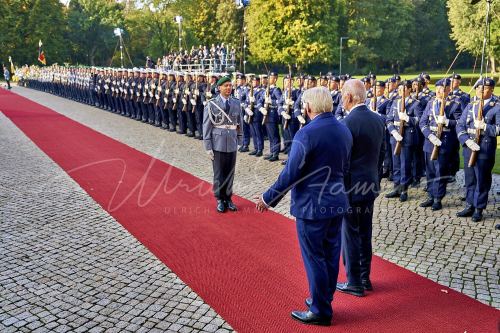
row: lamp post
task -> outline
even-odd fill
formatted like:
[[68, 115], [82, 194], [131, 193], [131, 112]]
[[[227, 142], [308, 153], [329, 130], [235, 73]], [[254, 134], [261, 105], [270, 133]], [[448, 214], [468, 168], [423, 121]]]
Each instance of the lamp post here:
[[114, 31], [115, 37], [116, 35], [119, 39], [120, 52], [121, 68], [125, 67], [124, 66], [123, 55], [123, 42], [122, 38], [123, 30], [120, 28], [115, 28]]
[[340, 55], [339, 60], [340, 58], [339, 63], [339, 75], [341, 75], [342, 69], [342, 48], [343, 40], [346, 40], [350, 38], [348, 37], [340, 37]]
[[182, 46], [182, 25], [183, 17], [179, 15], [177, 16], [175, 16], [175, 21], [178, 25], [178, 35], [179, 47], [179, 51], [181, 50]]

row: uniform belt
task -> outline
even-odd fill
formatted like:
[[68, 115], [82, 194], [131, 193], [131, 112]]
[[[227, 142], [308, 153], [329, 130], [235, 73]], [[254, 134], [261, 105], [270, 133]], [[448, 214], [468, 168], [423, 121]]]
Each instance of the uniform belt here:
[[237, 129], [237, 125], [218, 125], [213, 127], [215, 127], [216, 128], [223, 129], [227, 129], [236, 130]]
[[[433, 131], [437, 131], [438, 129], [438, 127], [434, 126], [430, 126], [430, 130]], [[442, 131], [445, 132], [450, 132], [450, 129], [448, 128], [444, 128], [443, 126]]]
[[474, 134], [475, 135], [477, 130], [475, 129], [473, 129], [469, 128], [468, 130], [467, 128], [467, 133], [472, 134]]

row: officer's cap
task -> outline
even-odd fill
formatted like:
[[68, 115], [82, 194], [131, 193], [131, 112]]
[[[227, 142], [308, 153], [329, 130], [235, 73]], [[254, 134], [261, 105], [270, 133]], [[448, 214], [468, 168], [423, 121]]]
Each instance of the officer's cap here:
[[322, 76], [321, 74], [320, 79], [324, 80], [328, 80], [328, 76], [325, 74], [323, 75]]
[[246, 79], [246, 76], [244, 74], [240, 73], [236, 75], [236, 78], [239, 79]]
[[389, 83], [396, 83], [397, 81], [398, 80], [394, 77], [389, 77], [391, 78], [388, 78], [386, 82]]
[[316, 78], [314, 76], [310, 75], [309, 75], [305, 78], [311, 81], [316, 81]]
[[438, 80], [435, 84], [436, 87], [441, 86], [443, 87], [450, 86], [451, 82], [450, 80], [451, 79], [446, 78]]
[[421, 73], [421, 75], [420, 75], [424, 80], [429, 81], [431, 80], [431, 78], [429, 74], [425, 73]]
[[385, 83], [386, 82], [382, 81], [378, 80], [380, 81], [376, 81], [375, 85], [381, 87], [385, 87]]
[[452, 79], [461, 80], [462, 79], [460, 74], [453, 74], [452, 77]]
[[495, 81], [491, 78], [484, 78], [480, 79], [475, 83], [474, 88], [476, 88], [480, 86], [491, 87], [495, 87]]
[[217, 78], [218, 80], [218, 76], [219, 77], [217, 73], [211, 73], [210, 77]]
[[331, 75], [330, 78], [331, 81], [340, 82], [340, 78], [339, 76]]
[[276, 76], [277, 78], [278, 74], [277, 72], [271, 72], [270, 71], [269, 76]]
[[372, 79], [376, 79], [376, 75], [371, 73], [367, 76], [367, 78]]
[[268, 75], [266, 74], [262, 74], [260, 75], [261, 79], [267, 79], [268, 77]]
[[370, 82], [370, 78], [366, 77], [364, 77], [360, 80], [364, 83]]
[[140, 72], [140, 69], [136, 67], [134, 67], [133, 70], [135, 72]]
[[293, 76], [291, 76], [288, 74], [287, 73], [284, 77], [284, 79], [291, 79], [289, 78], [293, 79]]

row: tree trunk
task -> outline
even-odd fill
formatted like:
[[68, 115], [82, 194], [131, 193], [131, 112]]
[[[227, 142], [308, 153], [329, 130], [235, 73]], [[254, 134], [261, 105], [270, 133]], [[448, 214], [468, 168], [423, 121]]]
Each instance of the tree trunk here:
[[497, 73], [496, 66], [495, 57], [491, 56], [490, 57], [490, 65], [491, 71], [494, 75], [495, 74]]
[[89, 55], [90, 60], [90, 64], [91, 66], [95, 66], [94, 60], [95, 58], [95, 52], [97, 47], [95, 44], [91, 49]]

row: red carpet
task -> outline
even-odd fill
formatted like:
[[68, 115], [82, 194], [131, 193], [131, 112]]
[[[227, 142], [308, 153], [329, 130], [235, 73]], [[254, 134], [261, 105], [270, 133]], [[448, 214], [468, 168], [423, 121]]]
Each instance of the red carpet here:
[[[244, 212], [221, 215], [214, 213], [214, 203], [209, 184], [185, 172], [153, 158], [20, 96], [0, 89], [0, 110], [16, 124], [36, 145], [65, 170], [91, 196], [132, 234], [169, 267], [239, 332], [456, 332], [497, 332], [500, 317], [498, 311], [457, 292], [451, 290], [379, 258], [373, 258], [373, 284], [377, 291], [364, 298], [356, 298], [336, 293], [334, 303], [334, 325], [329, 328], [303, 326], [289, 318], [290, 310], [304, 308], [303, 302], [307, 294], [307, 285], [298, 247], [293, 221], [275, 213], [257, 214], [251, 202], [241, 198], [234, 200]], [[209, 168], [208, 163], [199, 168]], [[341, 270], [340, 281], [345, 276]]]

